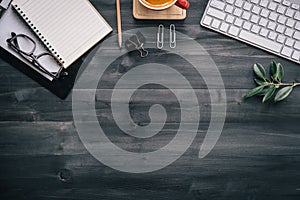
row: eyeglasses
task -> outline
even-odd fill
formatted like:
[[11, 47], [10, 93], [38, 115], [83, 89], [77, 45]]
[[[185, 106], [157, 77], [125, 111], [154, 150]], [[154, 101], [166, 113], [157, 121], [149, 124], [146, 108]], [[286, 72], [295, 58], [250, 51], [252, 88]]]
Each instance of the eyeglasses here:
[[[63, 67], [58, 58], [56, 57], [52, 54], [48, 52], [44, 52], [40, 54], [36, 55], [34, 54], [36, 49], [36, 42], [30, 37], [24, 34], [17, 34], [13, 32], [11, 34], [12, 37], [8, 39], [7, 40], [8, 45], [15, 51], [21, 55], [21, 56], [34, 65], [37, 69], [55, 79], [68, 75], [67, 72], [63, 72]], [[60, 68], [57, 70], [58, 66]], [[47, 66], [47, 69], [44, 67]]]

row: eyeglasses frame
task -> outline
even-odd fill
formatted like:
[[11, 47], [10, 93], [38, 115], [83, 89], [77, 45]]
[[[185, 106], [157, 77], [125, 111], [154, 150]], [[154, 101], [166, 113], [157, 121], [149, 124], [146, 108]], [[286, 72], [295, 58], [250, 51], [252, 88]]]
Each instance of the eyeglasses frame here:
[[[63, 67], [61, 63], [59, 62], [58, 58], [51, 53], [47, 52], [46, 52], [36, 55], [34, 53], [36, 50], [36, 42], [30, 37], [24, 34], [17, 34], [13, 32], [11, 34], [12, 37], [8, 39], [7, 40], [8, 45], [16, 52], [18, 53], [25, 59], [34, 65], [37, 69], [55, 79], [59, 79], [61, 75], [67, 75], [67, 73], [62, 73], [63, 69]], [[40, 58], [43, 56], [47, 56], [46, 55], [50, 56], [57, 62], [60, 67], [58, 71], [58, 72], [53, 73], [48, 71], [46, 68], [44, 68], [38, 60]], [[18, 43], [17, 40], [18, 37], [22, 37], [26, 39], [27, 39], [33, 43], [33, 48], [30, 52], [26, 52], [21, 49], [20, 48]]]

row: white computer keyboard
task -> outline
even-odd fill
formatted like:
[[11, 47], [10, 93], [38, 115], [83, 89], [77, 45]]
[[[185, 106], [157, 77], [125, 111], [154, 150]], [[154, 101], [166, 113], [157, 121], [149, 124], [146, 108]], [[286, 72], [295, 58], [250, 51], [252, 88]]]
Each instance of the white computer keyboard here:
[[201, 25], [231, 37], [255, 46], [300, 64], [300, 12], [299, 10], [300, 0], [296, 0], [296, 4], [285, 0], [210, 0], [201, 21]]

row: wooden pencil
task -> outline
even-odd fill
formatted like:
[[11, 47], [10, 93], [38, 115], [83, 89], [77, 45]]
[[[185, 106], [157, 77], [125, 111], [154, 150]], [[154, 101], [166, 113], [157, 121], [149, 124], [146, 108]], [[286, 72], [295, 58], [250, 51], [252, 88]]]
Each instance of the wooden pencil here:
[[119, 47], [122, 48], [122, 30], [121, 17], [120, 4], [120, 0], [116, 0], [116, 4], [117, 18], [118, 34], [118, 39]]

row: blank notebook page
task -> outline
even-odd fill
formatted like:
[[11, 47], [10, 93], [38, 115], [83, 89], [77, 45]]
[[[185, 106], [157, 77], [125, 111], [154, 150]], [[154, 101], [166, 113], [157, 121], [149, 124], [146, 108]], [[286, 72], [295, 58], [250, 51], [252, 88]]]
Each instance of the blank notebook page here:
[[93, 46], [113, 30], [88, 0], [14, 0], [12, 3], [15, 9], [39, 37], [48, 49], [62, 61], [65, 68], [69, 66]]

